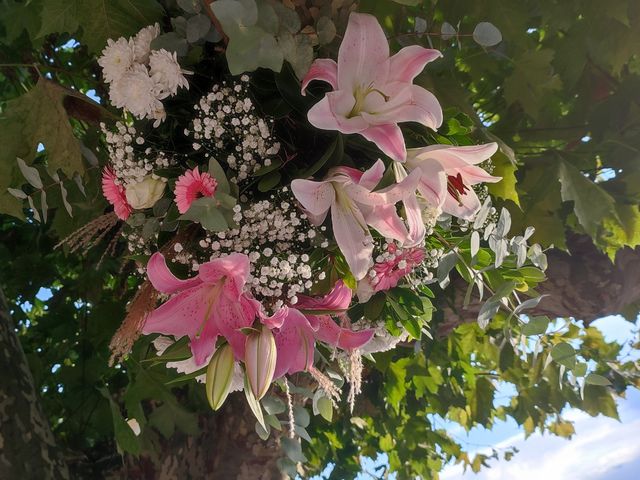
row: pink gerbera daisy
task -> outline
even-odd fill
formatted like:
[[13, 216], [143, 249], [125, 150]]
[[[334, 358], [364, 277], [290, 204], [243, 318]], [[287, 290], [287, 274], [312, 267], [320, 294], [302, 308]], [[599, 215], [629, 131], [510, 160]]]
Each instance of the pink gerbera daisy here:
[[102, 187], [103, 195], [111, 205], [113, 205], [116, 216], [122, 220], [126, 220], [132, 212], [132, 208], [127, 201], [124, 186], [116, 182], [117, 178], [115, 174], [108, 166], [104, 168], [102, 178]]
[[197, 166], [179, 177], [175, 186], [175, 201], [178, 207], [178, 211], [182, 214], [186, 213], [189, 209], [193, 201], [202, 197], [212, 197], [215, 193], [217, 186], [217, 181], [207, 172], [200, 173]]

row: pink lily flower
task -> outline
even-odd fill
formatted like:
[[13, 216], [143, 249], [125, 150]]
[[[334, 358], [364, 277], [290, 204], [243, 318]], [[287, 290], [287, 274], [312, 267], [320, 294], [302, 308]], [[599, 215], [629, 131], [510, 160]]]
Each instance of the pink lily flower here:
[[467, 220], [472, 219], [481, 206], [480, 202], [472, 186], [481, 183], [487, 182], [494, 183], [500, 181], [501, 177], [492, 176], [476, 165], [488, 159], [496, 152], [498, 147], [496, 142], [482, 145], [457, 147], [444, 145], [433, 145], [421, 148], [409, 149], [406, 164], [407, 170], [423, 172], [418, 187], [418, 192], [431, 204], [442, 208], [445, 213]]
[[337, 63], [330, 59], [319, 59], [314, 62], [302, 82], [302, 95], [312, 80], [320, 80], [330, 84], [334, 89], [308, 111], [308, 118], [311, 124], [320, 129], [335, 130], [348, 134], [357, 133], [376, 144], [385, 154], [397, 161], [404, 162], [406, 158], [406, 148], [398, 122], [417, 122], [435, 130], [442, 124], [442, 109], [434, 95], [422, 87], [413, 84], [413, 80], [424, 68], [426, 64], [442, 56], [439, 51], [415, 45], [404, 48], [390, 58], [388, 41], [375, 16], [353, 12], [350, 16], [345, 34], [339, 50]]
[[170, 299], [155, 310], [147, 319], [142, 330], [144, 334], [159, 333], [176, 337], [189, 336], [191, 349], [197, 366], [201, 366], [214, 351], [217, 337], [222, 335], [229, 342], [237, 359], [243, 359], [246, 337], [239, 329], [251, 326], [257, 314], [257, 308], [254, 301], [248, 297], [243, 291], [249, 272], [249, 258], [242, 254], [233, 254], [201, 264], [197, 276], [184, 280], [178, 279], [171, 273], [162, 254], [156, 252], [148, 262], [147, 273], [150, 281], [159, 292], [173, 295]]
[[346, 350], [351, 350], [363, 346], [373, 337], [374, 331], [370, 329], [355, 332], [347, 328], [340, 327], [328, 314], [313, 315], [313, 310], [324, 311], [330, 310], [341, 311], [346, 311], [352, 300], [352, 291], [340, 280], [334, 287], [330, 293], [321, 298], [314, 298], [300, 295], [296, 308], [284, 307], [279, 314], [269, 318], [262, 318], [263, 323], [273, 330], [277, 349], [277, 357], [274, 378], [278, 378], [286, 374], [291, 374], [310, 369], [313, 365], [315, 342], [319, 341]]
[[386, 237], [402, 242], [407, 241], [411, 236], [396, 209], [396, 203], [413, 195], [420, 177], [420, 171], [410, 175], [399, 183], [375, 192], [373, 190], [383, 177], [385, 168], [382, 161], [378, 160], [371, 168], [364, 172], [348, 167], [338, 167], [331, 170], [328, 177], [321, 181], [297, 179], [292, 182], [291, 187], [296, 198], [307, 212], [311, 221], [317, 225], [323, 223], [330, 210], [334, 236], [356, 280], [363, 278], [372, 263], [373, 241], [369, 229], [369, 225]]

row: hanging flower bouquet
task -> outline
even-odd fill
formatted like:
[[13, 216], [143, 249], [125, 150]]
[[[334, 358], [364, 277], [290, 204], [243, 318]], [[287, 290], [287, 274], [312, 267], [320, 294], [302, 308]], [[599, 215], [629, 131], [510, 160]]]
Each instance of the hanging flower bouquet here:
[[[495, 211], [487, 185], [502, 180], [490, 173], [497, 143], [474, 144], [470, 119], [451, 108], [444, 113], [436, 97], [416, 80], [428, 64], [439, 62], [441, 52], [418, 45], [405, 46], [394, 54], [376, 17], [342, 8], [333, 16], [343, 33], [337, 41], [334, 21], [326, 15], [303, 27], [295, 10], [279, 3], [262, 3], [219, 0], [208, 9], [171, 19], [175, 31], [162, 34], [159, 24], [146, 27], [133, 38], [110, 39], [99, 60], [111, 103], [124, 114], [115, 125], [102, 125], [108, 160], [102, 171], [102, 192], [114, 210], [64, 241], [72, 247], [93, 242], [118, 223], [130, 259], [136, 260], [142, 283], [123, 324], [111, 343], [115, 361], [128, 353], [140, 332], [153, 338], [152, 359], [180, 372], [180, 381], [202, 381], [210, 406], [218, 410], [232, 391], [243, 390], [264, 436], [279, 420], [271, 407], [265, 416], [260, 401], [272, 404], [293, 393], [312, 400], [313, 412], [327, 417], [341, 400], [344, 380], [350, 384], [347, 400], [352, 409], [362, 384], [363, 357], [432, 335], [429, 323], [446, 289], [461, 289], [461, 283], [449, 280], [453, 269], [466, 284], [465, 306], [475, 290], [482, 302], [476, 313], [483, 328], [500, 309], [509, 313], [507, 324], [539, 300], [532, 288], [543, 279], [546, 260], [539, 246], [526, 244], [533, 231], [509, 239], [510, 219], [507, 210]], [[202, 18], [213, 19], [195, 34]], [[337, 47], [337, 61], [316, 53], [334, 55]], [[261, 18], [272, 18], [271, 30]], [[519, 294], [533, 297], [520, 303]]]

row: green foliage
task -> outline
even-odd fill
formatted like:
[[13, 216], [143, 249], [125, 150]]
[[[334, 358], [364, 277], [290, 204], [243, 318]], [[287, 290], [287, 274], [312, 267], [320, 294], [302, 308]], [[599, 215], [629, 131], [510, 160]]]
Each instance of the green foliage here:
[[122, 36], [132, 36], [142, 28], [158, 21], [162, 18], [163, 8], [156, 0], [45, 0], [43, 4], [41, 16], [41, 26], [38, 37], [42, 37], [52, 33], [63, 33], [76, 34], [81, 27], [80, 39], [92, 52], [99, 53], [104, 47], [109, 39], [116, 39]]

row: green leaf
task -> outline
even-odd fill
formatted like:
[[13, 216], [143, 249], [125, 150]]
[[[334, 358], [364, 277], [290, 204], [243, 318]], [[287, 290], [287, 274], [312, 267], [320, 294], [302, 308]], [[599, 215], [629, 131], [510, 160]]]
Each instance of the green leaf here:
[[578, 169], [563, 160], [559, 166], [559, 178], [561, 185], [561, 193], [563, 202], [572, 201], [574, 205], [574, 211], [580, 224], [592, 238], [597, 239], [606, 220], [610, 218], [616, 218], [615, 201], [611, 196], [598, 185], [582, 174]]
[[585, 384], [591, 385], [604, 386], [610, 386], [611, 382], [607, 378], [600, 375], [594, 373], [590, 373], [585, 379]]
[[253, 393], [249, 384], [248, 377], [245, 372], [244, 377], [244, 390], [245, 396], [250, 407], [259, 424], [266, 430], [266, 426], [264, 417], [262, 409], [260, 403], [257, 399]]
[[574, 349], [570, 344], [566, 343], [559, 343], [554, 346], [551, 350], [551, 356], [554, 361], [559, 364], [564, 366], [569, 369], [571, 369], [575, 366], [576, 362], [576, 353]]
[[536, 335], [540, 335], [545, 333], [548, 327], [549, 323], [549, 318], [545, 316], [538, 316], [536, 317], [532, 317], [527, 324], [522, 327], [522, 334], [527, 336]]
[[520, 56], [511, 75], [504, 82], [504, 97], [510, 104], [518, 102], [530, 116], [536, 119], [539, 115], [542, 103], [540, 99], [561, 88], [562, 83], [559, 77], [553, 70], [552, 63], [554, 51], [550, 49], [530, 50]]
[[409, 357], [390, 363], [386, 373], [386, 378], [385, 389], [387, 396], [387, 402], [397, 414], [400, 409], [400, 404], [406, 394], [406, 383], [407, 365], [410, 361]]
[[499, 151], [490, 159], [494, 166], [494, 170], [492, 171], [492, 175], [502, 177], [502, 180], [496, 183], [491, 183], [487, 184], [489, 192], [492, 196], [506, 200], [513, 201], [516, 205], [520, 206], [520, 199], [516, 187], [517, 181], [515, 175], [517, 168], [503, 152]]
[[281, 437], [281, 444], [284, 451], [288, 458], [297, 463], [300, 462], [304, 462], [308, 459], [303, 455], [301, 445], [298, 440], [285, 437]]
[[105, 47], [108, 39], [116, 39], [135, 35], [139, 30], [162, 19], [164, 11], [161, 5], [155, 0], [45, 0], [42, 12], [42, 26], [39, 33], [40, 37], [53, 33], [64, 33], [75, 34], [79, 27], [82, 27], [81, 42], [87, 45], [90, 51], [98, 53]]
[[100, 392], [109, 402], [111, 410], [115, 437], [119, 448], [122, 452], [126, 452], [135, 455], [139, 454], [141, 447], [139, 440], [131, 428], [122, 416], [119, 405], [113, 400], [110, 393], [106, 387], [98, 388]]
[[323, 418], [329, 422], [333, 421], [332, 420], [333, 412], [333, 406], [331, 400], [328, 398], [323, 396], [318, 399], [317, 403], [317, 407], [320, 414]]
[[282, 176], [279, 171], [272, 171], [262, 177], [258, 184], [258, 190], [261, 192], [266, 192], [273, 189], [281, 182]]
[[[0, 212], [22, 217], [21, 203], [6, 191], [13, 184], [24, 183], [19, 172], [17, 158], [24, 159], [26, 164], [30, 164], [36, 156], [37, 148], [40, 143], [44, 144], [48, 170], [53, 172], [60, 170], [71, 179], [76, 172], [83, 174], [85, 170], [80, 145], [75, 136], [64, 106], [65, 98], [70, 94], [66, 89], [40, 77], [35, 87], [22, 96], [8, 102], [2, 116], [2, 122], [0, 130], [0, 193]], [[56, 124], [56, 129], [50, 126]]]
[[179, 217], [180, 220], [190, 220], [201, 224], [202, 227], [210, 231], [217, 232], [227, 230], [229, 227], [225, 218], [218, 206], [218, 202], [215, 198], [209, 197], [202, 197], [194, 200], [188, 211]]
[[502, 35], [500, 31], [496, 26], [489, 22], [479, 22], [476, 26], [473, 32], [473, 38], [480, 46], [488, 47], [496, 45], [502, 41]]
[[212, 157], [209, 161], [208, 168], [208, 172], [217, 182], [217, 189], [218, 189], [227, 194], [230, 194], [231, 189], [223, 168], [216, 159]]
[[273, 34], [266, 31], [258, 24], [258, 7], [255, 0], [220, 0], [211, 3], [211, 7], [222, 26], [224, 31], [230, 38], [226, 53], [229, 69], [234, 76], [247, 71], [253, 71], [260, 67], [268, 68], [279, 73], [284, 59], [283, 53]]

